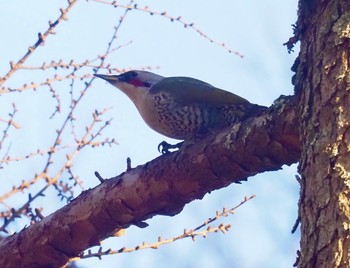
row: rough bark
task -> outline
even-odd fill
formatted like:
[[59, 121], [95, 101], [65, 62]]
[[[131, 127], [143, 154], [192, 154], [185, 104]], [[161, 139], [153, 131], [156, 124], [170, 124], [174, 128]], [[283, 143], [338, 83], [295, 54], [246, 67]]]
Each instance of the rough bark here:
[[299, 210], [301, 221], [301, 248], [298, 266], [302, 268], [307, 267], [350, 267], [350, 199], [350, 133], [349, 129], [350, 117], [350, 63], [350, 1], [346, 0], [324, 1], [311, 1], [299, 0], [299, 15], [296, 32], [301, 43], [301, 49], [298, 61], [296, 80], [296, 92], [300, 100], [299, 108], [301, 144], [302, 148], [301, 159], [299, 169], [301, 176], [301, 195], [299, 205]]
[[243, 180], [258, 173], [280, 169], [283, 164], [289, 165], [298, 161], [300, 156], [300, 147], [298, 133], [295, 103], [290, 99], [284, 102], [280, 100], [277, 105], [270, 108], [262, 114], [232, 127], [207, 136], [200, 140], [186, 142], [180, 151], [166, 155], [161, 156], [146, 164], [135, 168], [114, 178], [108, 179], [93, 189], [83, 192], [80, 196], [64, 207], [35, 224], [11, 236], [0, 241], [0, 267], [58, 267], [64, 264], [71, 258], [77, 256], [84, 250], [99, 243], [120, 229], [126, 228], [132, 224], [142, 227], [147, 226], [143, 221], [157, 215], [174, 215], [180, 212], [186, 204], [196, 199], [201, 199], [206, 193]]

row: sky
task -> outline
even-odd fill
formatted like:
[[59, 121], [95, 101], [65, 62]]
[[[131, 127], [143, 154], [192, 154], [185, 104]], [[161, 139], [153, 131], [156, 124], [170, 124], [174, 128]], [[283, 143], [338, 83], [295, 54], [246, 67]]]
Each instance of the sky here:
[[[133, 10], [128, 13], [117, 34], [116, 46], [122, 46], [106, 60], [115, 68], [130, 68], [153, 67], [155, 72], [164, 76], [190, 76], [233, 92], [257, 104], [269, 106], [281, 95], [293, 95], [291, 66], [298, 52], [288, 54], [286, 47], [282, 45], [292, 34], [292, 24], [296, 22], [297, 1], [254, 0], [248, 1], [222, 0], [218, 1], [181, 0], [174, 1], [165, 0], [161, 1], [136, 1], [139, 7], [147, 6], [154, 11], [166, 11], [170, 16], [181, 17], [215, 40], [242, 54], [243, 59], [208, 41], [191, 28], [163, 17]], [[192, 202], [178, 215], [171, 217], [157, 216], [147, 221], [149, 228], [130, 227], [125, 236], [104, 241], [103, 248], [118, 248], [138, 245], [144, 241], [151, 243], [160, 236], [167, 238], [179, 235], [186, 229], [194, 228], [215, 215], [215, 211], [235, 206], [246, 196], [258, 196], [237, 210], [235, 214], [219, 221], [233, 226], [227, 234], [211, 234], [205, 239], [183, 240], [164, 246], [157, 250], [147, 250], [106, 257], [101, 260], [90, 259], [78, 262], [81, 267], [94, 267], [98, 265], [106, 267], [215, 267], [292, 267], [299, 244], [299, 232], [291, 235], [291, 230], [297, 217], [297, 207], [299, 187], [295, 177], [297, 173], [295, 165], [276, 172], [270, 172], [257, 175], [240, 185], [236, 184], [207, 194], [203, 199]], [[133, 166], [143, 164], [159, 156], [157, 145], [163, 140], [174, 142], [148, 128], [129, 99], [106, 82], [96, 78], [75, 115], [78, 119], [76, 130], [78, 134], [91, 119], [91, 114], [95, 109], [112, 108], [103, 116], [106, 120], [113, 118], [111, 126], [104, 132], [104, 137], [113, 137], [118, 142], [116, 146], [94, 150], [84, 150], [74, 162], [74, 170], [84, 181], [85, 188], [94, 187], [99, 183], [92, 174], [97, 170], [105, 177], [112, 177], [124, 171], [126, 166], [126, 158], [131, 157]], [[28, 66], [40, 66], [43, 61], [60, 60], [81, 62], [102, 55], [124, 10], [93, 1], [80, 1], [68, 15], [69, 20], [57, 26], [55, 35], [50, 36], [25, 64]], [[15, 117], [22, 129], [12, 131], [7, 145], [12, 156], [22, 155], [39, 148], [46, 148], [51, 145], [55, 132], [69, 105], [69, 86], [63, 82], [54, 85], [61, 98], [62, 113], [50, 119], [56, 104], [46, 87], [20, 93], [4, 94], [0, 97], [0, 117], [6, 117], [14, 101], [19, 112]], [[9, 70], [9, 62], [18, 60], [37, 39], [37, 32], [45, 32], [49, 20], [54, 20], [59, 14], [59, 8], [66, 7], [66, 1], [13, 0], [2, 3], [0, 15], [3, 21], [0, 33], [5, 38], [0, 51], [0, 77]], [[43, 169], [43, 159], [35, 158], [24, 162], [11, 164], [0, 170], [0, 179], [4, 180], [1, 195], [22, 179], [27, 179]], [[18, 71], [4, 86], [15, 87], [34, 81], [40, 81], [62, 70], [31, 71]], [[35, 205], [44, 207], [43, 215], [48, 215], [63, 205], [51, 190], [46, 197], [36, 201]], [[14, 207], [22, 203], [19, 197], [8, 200]], [[93, 68], [85, 68], [82, 73], [94, 73]], [[55, 159], [58, 163], [63, 160], [64, 154]]]

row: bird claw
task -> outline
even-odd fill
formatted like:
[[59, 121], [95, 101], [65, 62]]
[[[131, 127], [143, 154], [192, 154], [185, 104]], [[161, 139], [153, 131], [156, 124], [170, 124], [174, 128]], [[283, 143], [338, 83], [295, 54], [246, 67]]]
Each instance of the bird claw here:
[[173, 145], [168, 143], [164, 141], [162, 141], [158, 146], [158, 148], [157, 146], [159, 152], [163, 154], [167, 154], [170, 153], [170, 149], [180, 149], [180, 148], [183, 143], [184, 142], [180, 142], [178, 143]]

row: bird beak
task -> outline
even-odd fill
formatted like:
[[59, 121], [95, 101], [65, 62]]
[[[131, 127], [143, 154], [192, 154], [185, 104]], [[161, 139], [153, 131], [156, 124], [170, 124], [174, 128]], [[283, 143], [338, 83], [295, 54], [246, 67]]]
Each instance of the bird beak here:
[[102, 79], [107, 81], [108, 82], [113, 83], [115, 81], [119, 81], [118, 78], [118, 76], [116, 75], [108, 75], [98, 74], [94, 74], [94, 76]]

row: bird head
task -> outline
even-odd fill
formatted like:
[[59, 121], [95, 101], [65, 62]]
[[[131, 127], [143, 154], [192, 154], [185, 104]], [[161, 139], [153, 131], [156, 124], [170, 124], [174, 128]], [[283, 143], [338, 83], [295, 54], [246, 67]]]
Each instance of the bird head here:
[[163, 79], [165, 77], [146, 71], [133, 70], [117, 75], [109, 75], [95, 74], [95, 76], [105, 80], [122, 91], [137, 105], [145, 95], [151, 87]]
[[117, 75], [111, 75], [95, 74], [95, 76], [105, 80], [121, 90], [128, 95], [127, 91], [134, 91], [136, 87], [144, 90], [147, 90], [155, 84], [162, 80], [164, 77], [150, 72], [144, 71], [133, 70]]

